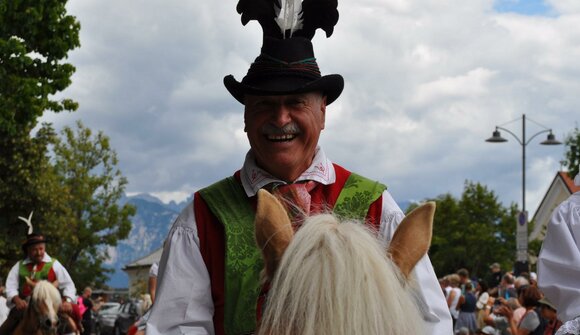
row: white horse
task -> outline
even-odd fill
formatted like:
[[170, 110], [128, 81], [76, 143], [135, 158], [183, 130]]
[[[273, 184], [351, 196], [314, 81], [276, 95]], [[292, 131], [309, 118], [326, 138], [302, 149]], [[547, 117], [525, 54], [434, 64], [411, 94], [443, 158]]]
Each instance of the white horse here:
[[419, 259], [425, 255], [430, 244], [435, 203], [428, 203], [409, 214], [398, 227], [386, 251], [377, 238], [365, 225], [355, 222], [340, 222], [334, 215], [324, 214], [309, 217], [295, 235], [284, 208], [277, 199], [266, 191], [261, 190], [258, 194], [258, 205], [256, 217], [256, 241], [262, 252], [265, 263], [265, 280], [272, 282], [257, 335], [350, 335], [354, 334], [377, 335], [416, 335], [425, 333], [421, 316], [412, 293], [414, 284], [410, 279], [409, 274]]

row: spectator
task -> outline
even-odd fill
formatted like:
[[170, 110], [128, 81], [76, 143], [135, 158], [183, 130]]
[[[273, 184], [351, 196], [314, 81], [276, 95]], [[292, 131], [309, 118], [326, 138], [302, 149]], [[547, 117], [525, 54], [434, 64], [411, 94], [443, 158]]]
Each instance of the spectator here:
[[467, 283], [471, 283], [473, 289], [474, 285], [469, 277], [469, 271], [463, 267], [456, 272], [460, 279], [460, 287], [463, 295], [464, 293], [465, 295], [465, 287]]
[[486, 325], [483, 320], [485, 315], [485, 308], [490, 297], [487, 284], [485, 280], [479, 279], [476, 290], [477, 303], [476, 304], [477, 311], [476, 312], [476, 323], [478, 328], [482, 328]]
[[513, 311], [513, 318], [516, 323], [516, 324], [520, 322], [521, 319], [526, 312], [526, 308], [524, 308], [520, 303], [518, 298], [512, 297], [507, 300], [507, 304]]
[[462, 295], [459, 287], [460, 283], [460, 279], [459, 275], [455, 274], [451, 274], [447, 277], [451, 288], [448, 295], [447, 300], [448, 307], [450, 312], [453, 319], [453, 326], [455, 327], [456, 322], [459, 315], [459, 311], [458, 311], [457, 307], [459, 300]]
[[458, 317], [455, 326], [455, 330], [456, 332], [463, 328], [467, 328], [470, 332], [474, 333], [477, 329], [476, 318], [476, 313], [475, 315], [477, 299], [473, 291], [471, 282], [467, 282], [465, 285], [465, 294], [461, 296], [458, 302], [457, 307], [459, 311]]
[[504, 298], [506, 301], [511, 297], [517, 297], [517, 292], [515, 288], [514, 281], [514, 277], [509, 273], [505, 273], [502, 277], [499, 287], [498, 293], [498, 297]]
[[490, 295], [487, 304], [484, 309], [485, 312], [484, 317], [484, 321], [487, 326], [491, 326], [494, 330], [496, 335], [511, 335], [509, 329], [509, 322], [507, 317], [498, 313], [501, 306], [501, 302], [496, 296]]
[[493, 288], [498, 287], [500, 283], [503, 276], [503, 273], [502, 273], [500, 264], [496, 262], [490, 265], [490, 271], [485, 278], [488, 284], [489, 288]]
[[530, 281], [529, 281], [527, 273], [523, 273], [514, 280], [514, 287], [516, 291], [516, 295], [519, 294], [520, 289], [524, 287], [530, 286]]
[[546, 326], [544, 331], [544, 335], [555, 335], [558, 330], [562, 325], [562, 321], [558, 319], [557, 314], [557, 309], [548, 299], [544, 297], [538, 301], [539, 305], [540, 305], [541, 315], [546, 321]]
[[527, 334], [539, 335], [543, 334], [544, 329], [541, 317], [535, 308], [538, 304], [538, 302], [542, 297], [541, 293], [538, 288], [531, 286], [522, 289], [518, 299], [520, 303], [526, 310], [520, 321], [517, 324], [513, 316], [513, 309], [506, 304], [501, 306], [498, 312], [508, 318], [510, 331], [514, 335], [529, 335]]
[[451, 287], [449, 281], [449, 276], [447, 275], [440, 280], [440, 284], [442, 288], [445, 298], [447, 299], [451, 290]]
[[148, 285], [148, 289], [151, 300], [153, 303], [155, 300], [156, 288], [157, 284], [158, 264], [158, 262], [154, 262], [151, 266], [149, 272]]
[[537, 286], [537, 276], [536, 272], [531, 272], [530, 275], [529, 282], [530, 280], [530, 285], [535, 286]]
[[94, 327], [93, 312], [96, 312], [95, 308], [96, 306], [91, 299], [92, 292], [91, 288], [87, 286], [83, 291], [82, 295], [80, 298], [84, 307], [86, 308], [82, 312], [82, 322], [83, 330], [82, 335], [91, 335]]

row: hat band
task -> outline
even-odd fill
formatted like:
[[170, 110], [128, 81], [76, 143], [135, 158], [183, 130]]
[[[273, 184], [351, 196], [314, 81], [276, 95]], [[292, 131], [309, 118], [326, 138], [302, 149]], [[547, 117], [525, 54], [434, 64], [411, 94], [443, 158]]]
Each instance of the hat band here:
[[294, 62], [287, 62], [262, 53], [251, 66], [243, 82], [251, 81], [254, 77], [289, 75], [299, 76], [308, 78], [317, 79], [321, 77], [319, 68], [314, 57]]

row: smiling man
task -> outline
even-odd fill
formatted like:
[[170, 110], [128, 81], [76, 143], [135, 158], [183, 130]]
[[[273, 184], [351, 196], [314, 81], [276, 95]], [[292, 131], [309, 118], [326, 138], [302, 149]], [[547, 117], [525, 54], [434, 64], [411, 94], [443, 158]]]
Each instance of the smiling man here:
[[[261, 53], [251, 65], [246, 76], [239, 82], [231, 75], [224, 77], [224, 85], [233, 97], [244, 105], [244, 128], [251, 147], [240, 170], [233, 175], [195, 193], [193, 200], [176, 219], [167, 237], [159, 267], [157, 294], [147, 326], [147, 334], [250, 334], [255, 331], [267, 293], [267, 286], [261, 286], [259, 274], [263, 266], [260, 252], [254, 243], [254, 221], [257, 190], [264, 188], [283, 199], [291, 213], [291, 217], [298, 230], [305, 215], [331, 210], [342, 216], [363, 220], [377, 231], [380, 238], [388, 242], [404, 216], [384, 185], [353, 173], [330, 161], [318, 143], [325, 121], [328, 106], [340, 96], [344, 85], [342, 76], [335, 74], [321, 76], [310, 39], [319, 25], [307, 25], [308, 9], [303, 7], [304, 25], [312, 30], [299, 29], [290, 37], [272, 31], [269, 22], [260, 22], [265, 32]], [[452, 324], [448, 308], [429, 259], [426, 255], [412, 271], [417, 283], [416, 296], [428, 334], [452, 334]], [[242, 1], [238, 5], [244, 23], [247, 7], [258, 6], [260, 2]], [[329, 37], [339, 15], [335, 8], [326, 19], [336, 14], [334, 23], [324, 29]]]

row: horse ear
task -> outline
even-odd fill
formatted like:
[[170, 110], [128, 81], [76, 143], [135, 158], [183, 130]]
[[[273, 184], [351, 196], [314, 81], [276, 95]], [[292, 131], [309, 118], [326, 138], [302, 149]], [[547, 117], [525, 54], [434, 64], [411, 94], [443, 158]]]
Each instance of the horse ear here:
[[436, 205], [435, 202], [428, 202], [414, 210], [405, 217], [397, 228], [389, 245], [388, 252], [396, 265], [397, 265], [406, 278], [410, 273], [416, 264], [428, 251], [432, 237], [433, 222]]
[[256, 242], [262, 253], [264, 259], [266, 272], [269, 278], [272, 278], [284, 252], [293, 238], [294, 232], [288, 215], [285, 209], [278, 199], [266, 190], [260, 189], [257, 194], [257, 209], [255, 219], [255, 232]]

